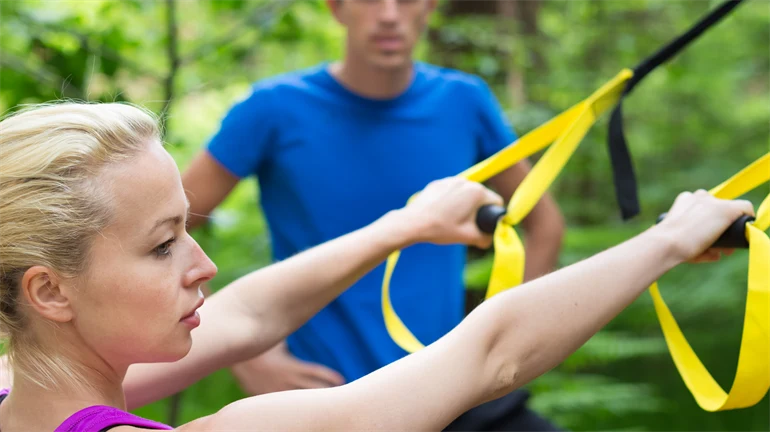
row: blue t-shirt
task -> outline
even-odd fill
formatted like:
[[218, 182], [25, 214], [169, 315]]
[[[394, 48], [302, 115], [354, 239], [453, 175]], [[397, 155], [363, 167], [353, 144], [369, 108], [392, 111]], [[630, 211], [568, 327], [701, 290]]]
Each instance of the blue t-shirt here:
[[[412, 84], [400, 96], [386, 100], [366, 99], [346, 89], [327, 71], [327, 64], [255, 83], [249, 96], [231, 109], [207, 147], [211, 155], [232, 173], [241, 178], [257, 175], [262, 207], [269, 226], [274, 259], [280, 260], [370, 224], [389, 211], [403, 207], [410, 196], [434, 180], [458, 174], [513, 142], [515, 137], [490, 89], [477, 76], [422, 63], [416, 63]], [[289, 349], [300, 359], [321, 363], [340, 372], [350, 382], [406, 355], [390, 338], [385, 327], [380, 304], [380, 289], [385, 265], [378, 266], [288, 338]], [[393, 307], [419, 340], [428, 345], [448, 332], [462, 320], [464, 311], [463, 270], [467, 254], [464, 246], [440, 246], [420, 244], [404, 250], [391, 283]]]

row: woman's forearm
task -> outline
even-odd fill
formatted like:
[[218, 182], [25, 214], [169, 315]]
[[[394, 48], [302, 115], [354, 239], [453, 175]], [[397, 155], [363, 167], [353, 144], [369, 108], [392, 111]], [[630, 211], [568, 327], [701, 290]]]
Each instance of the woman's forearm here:
[[408, 219], [409, 215], [401, 209], [389, 213], [368, 226], [303, 252], [295, 256], [244, 277], [228, 288], [232, 296], [239, 298], [242, 305], [247, 309], [246, 314], [259, 320], [260, 340], [268, 347], [283, 339], [368, 272], [384, 261], [391, 252], [407, 246], [417, 241], [420, 227]]

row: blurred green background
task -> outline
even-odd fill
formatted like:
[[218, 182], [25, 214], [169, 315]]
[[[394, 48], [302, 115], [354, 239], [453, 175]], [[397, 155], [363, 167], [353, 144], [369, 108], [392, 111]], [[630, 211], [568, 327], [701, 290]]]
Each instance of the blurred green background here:
[[[21, 105], [64, 98], [107, 101], [132, 101], [164, 114], [168, 146], [182, 170], [215, 130], [225, 112], [256, 79], [340, 58], [344, 34], [320, 0], [279, 1], [35, 1], [0, 1], [0, 111], [6, 113]], [[768, 150], [770, 134], [770, 2], [750, 1], [638, 86], [624, 106], [627, 132], [638, 176], [643, 213], [631, 222], [621, 223], [614, 199], [606, 147], [607, 116], [592, 129], [552, 189], [569, 223], [560, 265], [569, 264], [626, 239], [653, 223], [680, 191], [713, 187]], [[596, 0], [587, 1], [445, 1], [432, 19], [428, 33], [418, 49], [418, 59], [479, 74], [493, 87], [520, 136], [580, 100], [625, 67], [631, 67], [685, 29], [720, 1]], [[699, 409], [677, 374], [665, 346], [647, 293], [564, 363], [529, 385], [534, 392], [533, 407], [570, 430], [770, 430], [768, 397], [751, 409], [709, 414]], [[745, 303], [746, 253], [740, 252], [718, 264], [680, 267], [663, 278], [661, 290], [693, 347], [724, 388], [730, 387], [736, 366]], [[213, 222], [194, 234], [221, 270], [212, 285], [216, 289], [243, 274], [269, 264], [270, 245], [259, 206], [255, 181], [242, 182], [215, 215]], [[210, 414], [243, 395], [228, 371], [220, 371], [187, 390], [182, 397], [180, 422]], [[484, 287], [489, 275], [490, 255], [472, 250], [466, 277], [471, 299]], [[168, 421], [168, 399], [135, 411], [154, 420]], [[748, 196], [757, 206], [767, 187]]]

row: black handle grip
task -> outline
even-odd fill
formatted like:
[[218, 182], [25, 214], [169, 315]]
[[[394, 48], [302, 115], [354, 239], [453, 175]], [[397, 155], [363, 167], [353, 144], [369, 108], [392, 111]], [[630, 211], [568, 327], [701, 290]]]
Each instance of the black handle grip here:
[[[711, 247], [718, 248], [740, 248], [744, 249], [749, 247], [749, 244], [745, 234], [745, 224], [755, 220], [754, 216], [747, 215], [743, 215], [731, 224], [728, 228], [714, 243]], [[667, 213], [664, 213], [658, 216], [656, 223], [659, 223], [666, 217]]]
[[498, 220], [505, 215], [507, 211], [505, 207], [494, 205], [484, 205], [477, 210], [476, 223], [479, 229], [479, 230], [490, 235], [494, 233]]

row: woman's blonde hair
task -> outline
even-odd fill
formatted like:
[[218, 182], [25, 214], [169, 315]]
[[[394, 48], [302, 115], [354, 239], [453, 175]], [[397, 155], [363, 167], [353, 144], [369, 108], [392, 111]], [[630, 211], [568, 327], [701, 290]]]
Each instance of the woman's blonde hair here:
[[153, 139], [160, 139], [157, 118], [149, 111], [131, 105], [118, 103], [100, 104], [64, 102], [31, 106], [0, 121], [0, 329], [6, 338], [6, 347], [14, 373], [20, 373], [45, 388], [56, 386], [60, 379], [79, 382], [77, 371], [63, 359], [43, 350], [28, 329], [28, 318], [20, 305], [22, 299], [19, 288], [22, 276], [31, 267], [37, 265], [49, 267], [62, 276], [73, 277], [86, 269], [93, 236], [107, 225], [111, 217], [110, 199], [99, 188], [95, 179], [106, 166], [137, 154]]

